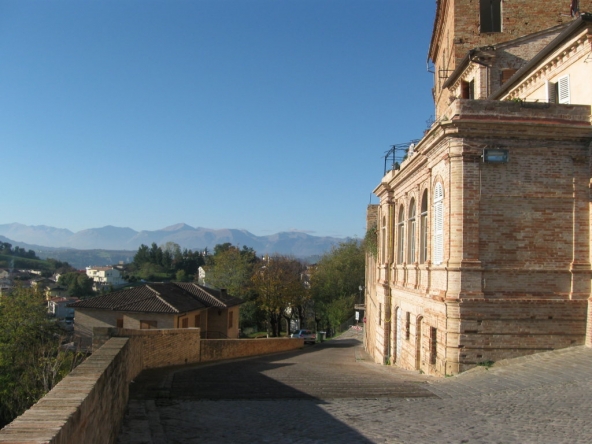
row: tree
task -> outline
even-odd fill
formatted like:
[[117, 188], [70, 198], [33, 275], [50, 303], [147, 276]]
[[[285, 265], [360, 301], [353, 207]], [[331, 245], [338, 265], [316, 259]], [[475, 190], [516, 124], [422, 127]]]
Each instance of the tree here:
[[150, 261], [150, 255], [148, 246], [141, 244], [133, 260], [134, 265], [139, 268], [140, 267], [145, 263]]
[[280, 336], [281, 330], [281, 322], [282, 317], [290, 318], [286, 312], [305, 290], [301, 278], [302, 264], [294, 258], [280, 255], [274, 255], [263, 260], [255, 270], [251, 278], [254, 289], [257, 295], [257, 305], [267, 313], [268, 321], [272, 331], [272, 336], [276, 337]]
[[240, 250], [228, 243], [220, 245], [216, 245], [214, 249], [215, 253], [210, 259], [210, 264], [206, 270], [206, 284], [218, 288], [225, 288], [231, 295], [239, 297], [243, 296], [248, 292], [253, 266], [253, 258], [257, 259], [254, 252], [247, 250]]
[[59, 279], [59, 284], [66, 287], [70, 296], [75, 297], [79, 297], [93, 295], [93, 280], [83, 273], [75, 272], [67, 272], [69, 273], [62, 274]]
[[82, 360], [82, 355], [60, 350], [62, 335], [56, 324], [47, 318], [44, 298], [41, 292], [30, 288], [16, 287], [10, 295], [0, 298], [0, 428], [21, 414], [50, 390], [73, 368]]
[[318, 328], [324, 328], [328, 330], [335, 330], [340, 324], [344, 322], [353, 314], [355, 298], [359, 291], [359, 286], [364, 283], [365, 255], [364, 248], [358, 240], [350, 240], [340, 244], [322, 257], [312, 272], [310, 283], [310, 289], [314, 307], [315, 319]]
[[184, 270], [178, 270], [175, 275], [177, 283], [178, 282], [186, 282], [189, 280]]

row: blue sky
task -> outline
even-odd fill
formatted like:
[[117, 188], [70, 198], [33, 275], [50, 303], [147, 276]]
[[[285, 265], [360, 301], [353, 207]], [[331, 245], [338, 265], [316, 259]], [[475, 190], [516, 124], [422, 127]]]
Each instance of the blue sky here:
[[341, 237], [364, 235], [366, 207], [383, 174], [383, 155], [390, 145], [421, 137], [433, 112], [431, 93], [433, 78], [425, 66], [435, 7], [435, 1], [371, 0], [198, 0], [34, 1], [0, 1], [0, 146], [3, 187], [0, 224], [16, 222], [78, 230], [108, 225], [152, 230], [183, 222], [196, 227], [245, 229], [259, 236], [291, 230]]

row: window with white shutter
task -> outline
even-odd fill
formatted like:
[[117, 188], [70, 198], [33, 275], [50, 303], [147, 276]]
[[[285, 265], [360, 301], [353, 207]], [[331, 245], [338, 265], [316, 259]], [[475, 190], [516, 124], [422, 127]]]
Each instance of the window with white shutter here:
[[428, 240], [427, 224], [428, 220], [428, 193], [426, 189], [423, 194], [421, 205], [420, 226], [420, 258], [419, 263], [425, 263], [428, 259], [428, 252], [427, 248]]
[[569, 75], [558, 78], [557, 87], [558, 93], [557, 95], [558, 103], [563, 104], [570, 104], [570, 96], [569, 79]]
[[546, 79], [545, 85], [546, 83], [547, 103], [557, 103], [557, 85], [555, 82], [551, 82], [547, 80]]
[[443, 260], [443, 241], [444, 243], [443, 234], [443, 188], [440, 182], [435, 186], [434, 197], [434, 237], [433, 260], [434, 264], [441, 264]]

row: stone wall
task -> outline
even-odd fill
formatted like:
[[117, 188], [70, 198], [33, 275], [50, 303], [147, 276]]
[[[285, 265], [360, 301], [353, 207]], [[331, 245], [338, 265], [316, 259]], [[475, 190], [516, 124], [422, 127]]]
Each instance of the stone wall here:
[[55, 444], [71, 444], [76, 443], [93, 444], [114, 443], [123, 419], [129, 396], [129, 383], [144, 369], [252, 356], [298, 349], [303, 346], [303, 339], [212, 340], [200, 341], [200, 329], [140, 330], [109, 328], [96, 328], [93, 346], [98, 347], [88, 359], [75, 369], [34, 406], [0, 431], [0, 443]]

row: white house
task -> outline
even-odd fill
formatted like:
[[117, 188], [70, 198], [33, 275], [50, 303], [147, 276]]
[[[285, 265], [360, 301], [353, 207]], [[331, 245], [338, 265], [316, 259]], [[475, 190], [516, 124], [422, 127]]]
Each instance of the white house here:
[[126, 281], [123, 279], [119, 270], [111, 266], [95, 267], [86, 267], [86, 273], [89, 278], [93, 279], [94, 283], [93, 286], [93, 290], [98, 291], [109, 286], [114, 287], [120, 286], [126, 284]]

